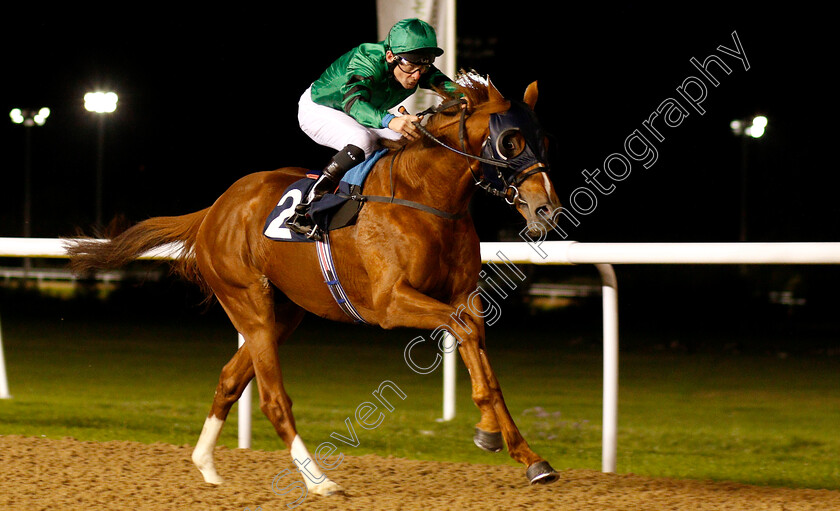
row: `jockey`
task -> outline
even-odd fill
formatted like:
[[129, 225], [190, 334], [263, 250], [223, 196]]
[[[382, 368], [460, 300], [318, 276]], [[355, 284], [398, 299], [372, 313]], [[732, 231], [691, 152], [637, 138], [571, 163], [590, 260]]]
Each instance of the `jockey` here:
[[391, 29], [385, 41], [378, 43], [365, 43], [351, 50], [336, 60], [300, 97], [298, 117], [301, 129], [317, 143], [339, 151], [324, 170], [286, 224], [290, 229], [313, 239], [321, 239], [318, 229], [307, 215], [311, 203], [325, 194], [334, 190], [345, 173], [377, 150], [380, 138], [395, 140], [404, 137], [412, 141], [420, 136], [415, 123], [421, 119], [412, 115], [395, 116], [388, 111], [416, 92], [418, 87], [427, 89], [441, 87], [448, 92], [455, 92], [455, 84], [432, 64], [444, 51], [438, 47], [435, 31], [430, 25], [420, 19], [405, 19], [396, 23]]

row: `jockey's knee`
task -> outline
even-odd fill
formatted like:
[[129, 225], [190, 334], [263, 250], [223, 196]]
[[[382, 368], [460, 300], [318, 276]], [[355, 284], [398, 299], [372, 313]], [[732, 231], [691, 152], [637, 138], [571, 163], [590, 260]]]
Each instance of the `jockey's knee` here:
[[366, 159], [379, 149], [379, 139], [381, 138], [374, 133], [366, 133], [368, 134], [354, 136], [347, 139], [347, 143], [354, 145], [361, 149], [364, 153]]

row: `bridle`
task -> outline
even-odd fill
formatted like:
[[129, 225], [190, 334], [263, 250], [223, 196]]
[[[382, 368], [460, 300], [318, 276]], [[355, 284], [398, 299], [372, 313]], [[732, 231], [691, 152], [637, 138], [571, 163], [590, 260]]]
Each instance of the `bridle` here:
[[[532, 175], [551, 170], [543, 161], [547, 160], [542, 147], [536, 152], [530, 145], [539, 143], [537, 139], [540, 131], [537, 127], [530, 136], [525, 136], [526, 146], [519, 154], [509, 158], [503, 156], [499, 146], [506, 134], [521, 129], [520, 125], [514, 125], [509, 121], [522, 121], [539, 126], [530, 113], [530, 108], [519, 102], [511, 101], [511, 107], [507, 112], [491, 114], [488, 137], [483, 142], [480, 156], [468, 153], [466, 145], [466, 115], [465, 100], [459, 98], [449, 100], [420, 112], [419, 117], [442, 112], [457, 107], [461, 109], [459, 124], [459, 134], [460, 150], [447, 144], [438, 138], [417, 121], [415, 125], [423, 135], [450, 151], [481, 163], [482, 172], [478, 175], [472, 165], [468, 165], [476, 185], [492, 195], [503, 198], [508, 205], [527, 204], [520, 196], [519, 185]], [[400, 113], [407, 114], [405, 107], [400, 107]], [[511, 118], [506, 116], [512, 112]]]

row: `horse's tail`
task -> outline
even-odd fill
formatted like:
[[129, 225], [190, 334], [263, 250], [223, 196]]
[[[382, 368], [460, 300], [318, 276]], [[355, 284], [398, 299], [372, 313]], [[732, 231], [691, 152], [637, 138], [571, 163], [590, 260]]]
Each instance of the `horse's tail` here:
[[205, 289], [205, 283], [198, 270], [193, 249], [196, 241], [198, 231], [209, 209], [209, 208], [186, 215], [167, 217], [153, 217], [134, 225], [115, 237], [105, 240], [86, 237], [69, 238], [65, 240], [66, 251], [70, 258], [69, 269], [78, 274], [86, 274], [96, 270], [120, 268], [150, 251], [162, 246], [172, 244], [174, 251], [172, 268], [175, 273]]

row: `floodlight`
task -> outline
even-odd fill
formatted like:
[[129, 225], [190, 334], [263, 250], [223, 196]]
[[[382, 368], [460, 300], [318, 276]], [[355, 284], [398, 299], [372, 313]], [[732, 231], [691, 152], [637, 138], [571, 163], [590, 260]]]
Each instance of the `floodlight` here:
[[33, 119], [36, 124], [40, 126], [43, 126], [50, 114], [49, 108], [44, 107], [39, 110], [38, 113], [33, 116]]
[[86, 110], [97, 113], [113, 113], [116, 109], [118, 98], [117, 94], [113, 92], [103, 92], [90, 92], [85, 94], [84, 98]]
[[760, 138], [764, 134], [768, 121], [766, 117], [762, 116], [756, 116], [750, 121], [734, 120], [730, 123], [730, 127], [735, 135], [747, 135], [756, 138]]
[[21, 124], [27, 127], [35, 126], [43, 126], [50, 114], [49, 108], [44, 107], [37, 111], [28, 109], [13, 108], [10, 112], [10, 118], [13, 123], [17, 124]]
[[10, 117], [13, 123], [17, 124], [21, 124], [23, 123], [25, 119], [24, 118], [23, 113], [20, 108], [15, 108], [10, 111]]

